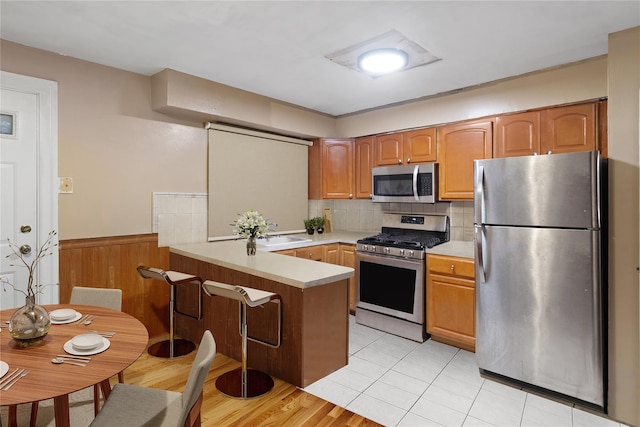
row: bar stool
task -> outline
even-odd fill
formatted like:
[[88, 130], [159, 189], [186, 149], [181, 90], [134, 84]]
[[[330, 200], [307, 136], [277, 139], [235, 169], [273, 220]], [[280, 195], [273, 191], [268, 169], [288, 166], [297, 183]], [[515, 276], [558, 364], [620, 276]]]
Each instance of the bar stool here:
[[[247, 369], [247, 341], [250, 340], [272, 348], [280, 348], [281, 340], [282, 306], [281, 298], [278, 294], [243, 286], [237, 286], [206, 280], [201, 287], [208, 296], [221, 296], [239, 301], [239, 331], [242, 338], [242, 367], [222, 374], [216, 381], [216, 387], [222, 393], [230, 397], [246, 399], [260, 396], [269, 392], [274, 386], [273, 379], [266, 373], [252, 369]], [[246, 317], [247, 306], [252, 307], [260, 306], [269, 302], [278, 304], [277, 342], [274, 344], [249, 336]]]
[[[140, 266], [136, 268], [141, 277], [148, 279], [154, 279], [163, 281], [170, 285], [169, 318], [169, 339], [156, 343], [149, 347], [148, 352], [153, 356], [165, 358], [172, 358], [181, 356], [191, 353], [195, 348], [195, 344], [187, 339], [174, 339], [174, 328], [175, 314], [178, 313], [189, 317], [199, 321], [202, 317], [202, 305], [200, 287], [202, 283], [202, 279], [196, 276], [173, 271], [166, 271], [156, 268], [144, 266]], [[198, 287], [198, 315], [196, 317], [189, 313], [177, 311], [176, 306], [176, 286], [188, 283], [197, 283]]]

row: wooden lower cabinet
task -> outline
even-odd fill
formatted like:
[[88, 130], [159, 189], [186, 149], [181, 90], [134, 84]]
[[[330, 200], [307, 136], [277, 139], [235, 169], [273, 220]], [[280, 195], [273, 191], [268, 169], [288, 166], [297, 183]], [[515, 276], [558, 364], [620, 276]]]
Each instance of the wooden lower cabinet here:
[[339, 244], [335, 244], [330, 244], [322, 245], [322, 261], [328, 263], [340, 265], [339, 252]]
[[[343, 266], [350, 267], [355, 269], [356, 266], [355, 245], [347, 244], [340, 244], [339, 249], [339, 264]], [[356, 302], [356, 280], [355, 276], [348, 280], [349, 288], [348, 299], [349, 305], [349, 309], [350, 313], [355, 314]]]
[[323, 248], [322, 244], [317, 246], [313, 246], [301, 248], [295, 250], [295, 256], [300, 258], [304, 258], [317, 261], [323, 261]]
[[473, 259], [428, 254], [427, 259], [427, 287], [426, 292], [427, 332], [432, 335], [432, 339], [456, 346], [471, 351], [475, 351], [475, 296], [474, 263]]
[[[308, 247], [297, 249], [293, 249], [278, 251], [274, 253], [304, 258], [355, 268], [356, 261], [355, 256], [355, 245], [349, 244], [336, 243], [334, 244], [327, 244]], [[356, 301], [356, 282], [355, 277], [348, 279], [348, 293], [349, 311], [355, 315]]]

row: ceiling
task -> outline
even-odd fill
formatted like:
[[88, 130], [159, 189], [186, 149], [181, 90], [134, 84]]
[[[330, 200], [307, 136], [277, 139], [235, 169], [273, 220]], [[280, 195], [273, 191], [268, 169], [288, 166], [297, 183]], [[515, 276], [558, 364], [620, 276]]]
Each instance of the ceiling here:
[[[443, 93], [585, 59], [607, 53], [608, 34], [640, 25], [640, 1], [628, 1], [129, 1], [2, 1], [0, 5], [0, 38], [18, 43], [150, 76], [168, 68], [335, 116], [339, 116]], [[383, 77], [373, 78], [332, 62], [326, 56], [395, 29], [441, 60]]]

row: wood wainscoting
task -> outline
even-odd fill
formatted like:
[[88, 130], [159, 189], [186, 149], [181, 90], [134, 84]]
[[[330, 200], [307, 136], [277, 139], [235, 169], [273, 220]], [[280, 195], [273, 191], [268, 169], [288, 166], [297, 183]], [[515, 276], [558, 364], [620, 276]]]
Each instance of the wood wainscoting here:
[[134, 316], [144, 324], [151, 338], [168, 333], [169, 318], [168, 311], [170, 291], [169, 286], [159, 281], [142, 279], [135, 270], [140, 264], [168, 270], [169, 266], [169, 247], [158, 247], [158, 234], [144, 234], [140, 235], [64, 240], [59, 241], [59, 272], [60, 284], [59, 289], [60, 303], [68, 303], [73, 286], [122, 289], [123, 294], [122, 311]]

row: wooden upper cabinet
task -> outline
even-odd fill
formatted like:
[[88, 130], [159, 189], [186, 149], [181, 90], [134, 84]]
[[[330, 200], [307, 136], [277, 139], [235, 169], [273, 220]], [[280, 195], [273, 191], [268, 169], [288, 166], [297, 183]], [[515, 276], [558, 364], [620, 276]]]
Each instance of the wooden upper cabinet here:
[[506, 157], [539, 154], [549, 154], [588, 151], [600, 149], [606, 158], [606, 140], [600, 130], [606, 123], [606, 101], [588, 103], [550, 108], [543, 110], [526, 112], [496, 117], [496, 131], [494, 151], [494, 157]]
[[322, 141], [322, 159], [323, 163], [322, 172], [322, 180], [323, 198], [334, 199], [349, 199], [353, 198], [354, 189], [353, 168], [354, 168], [353, 143], [352, 139], [327, 139]]
[[405, 132], [404, 136], [403, 151], [403, 163], [417, 163], [434, 162], [437, 160], [436, 141], [436, 127], [428, 128]]
[[527, 112], [496, 117], [496, 131], [494, 151], [494, 157], [502, 157], [523, 156], [536, 154], [540, 154], [540, 111]]
[[354, 139], [321, 139], [315, 141], [313, 146], [309, 148], [309, 172], [308, 193], [310, 199], [348, 199], [353, 198], [354, 190]]
[[436, 127], [409, 131], [375, 136], [375, 166], [407, 164], [416, 163], [434, 162], [437, 160], [436, 141]]
[[374, 136], [358, 138], [355, 141], [355, 198], [370, 199], [372, 195], [372, 169], [374, 162]]
[[375, 166], [394, 165], [402, 164], [404, 136], [404, 132], [382, 135], [375, 136], [375, 147], [374, 152], [376, 157]]
[[589, 103], [552, 108], [541, 112], [542, 133], [541, 148], [542, 155], [549, 152], [553, 154], [583, 151], [591, 151], [597, 149], [596, 131], [597, 117], [597, 103]]
[[438, 158], [439, 168], [439, 200], [458, 200], [463, 199], [472, 200], [474, 183], [473, 176], [473, 160], [492, 158], [493, 132], [493, 121], [478, 121], [476, 122], [467, 122], [439, 127], [437, 131]]

